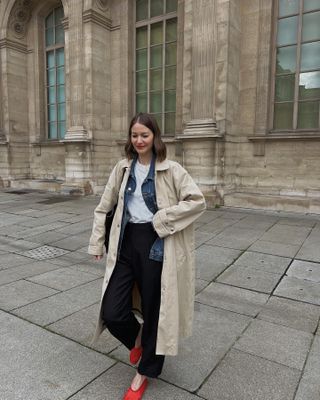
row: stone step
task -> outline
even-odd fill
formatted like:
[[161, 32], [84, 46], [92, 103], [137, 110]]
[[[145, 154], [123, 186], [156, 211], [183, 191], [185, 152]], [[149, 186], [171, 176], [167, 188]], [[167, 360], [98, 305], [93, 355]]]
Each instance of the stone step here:
[[11, 180], [10, 184], [10, 188], [19, 189], [30, 189], [47, 191], [52, 192], [61, 192], [62, 185], [64, 181], [56, 179], [44, 179], [40, 180], [30, 179], [22, 179], [20, 180]]
[[272, 195], [257, 193], [247, 193], [235, 192], [224, 195], [224, 206], [266, 210], [295, 212], [320, 214], [320, 198], [316, 197], [297, 196], [279, 195]]

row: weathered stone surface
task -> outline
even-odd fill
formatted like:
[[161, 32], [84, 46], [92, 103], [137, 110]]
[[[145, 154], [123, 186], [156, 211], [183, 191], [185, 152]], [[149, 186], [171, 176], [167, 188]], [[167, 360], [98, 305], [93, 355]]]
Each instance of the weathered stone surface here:
[[239, 350], [247, 352], [254, 355], [268, 359], [295, 369], [302, 370], [305, 361], [312, 341], [313, 335], [309, 333], [259, 320], [254, 320], [244, 334], [240, 338], [234, 347]]
[[280, 243], [261, 240], [257, 240], [254, 244], [250, 246], [249, 250], [252, 251], [275, 255], [285, 257], [289, 257], [291, 258], [295, 256], [298, 251], [300, 247], [299, 245], [286, 244]]
[[287, 272], [286, 274], [287, 276], [309, 281], [320, 283], [320, 263], [315, 263], [298, 260], [294, 260]]
[[219, 308], [254, 317], [268, 300], [268, 295], [247, 290], [219, 283], [212, 283], [200, 293], [196, 296], [196, 300], [200, 303], [205, 304]]
[[203, 245], [196, 250], [196, 277], [207, 281], [211, 281], [215, 278], [238, 257], [241, 252], [237, 250], [224, 248], [224, 247]]
[[272, 255], [254, 252], [248, 251], [243, 254], [235, 261], [234, 265], [244, 267], [250, 267], [261, 270], [267, 272], [280, 274], [284, 273], [289, 264], [290, 264], [291, 258], [280, 257]]
[[309, 303], [317, 305], [320, 305], [320, 284], [318, 283], [303, 280], [292, 277], [284, 277], [279, 284], [274, 293], [275, 295]]
[[275, 324], [287, 326], [299, 330], [314, 333], [317, 327], [320, 315], [320, 307], [318, 306], [282, 298], [272, 296], [264, 306], [258, 315], [258, 318]]
[[200, 389], [199, 395], [209, 400], [271, 400], [285, 400], [292, 399], [294, 395], [296, 387], [299, 381], [300, 372], [294, 369], [289, 368], [274, 362], [239, 351], [235, 350], [231, 350], [216, 369], [212, 373], [209, 378]]
[[65, 400], [110, 367], [115, 362], [107, 357], [40, 328], [16, 317], [0, 311], [1, 338], [0, 355], [0, 378], [1, 382], [0, 391], [0, 398], [7, 400], [50, 400]]

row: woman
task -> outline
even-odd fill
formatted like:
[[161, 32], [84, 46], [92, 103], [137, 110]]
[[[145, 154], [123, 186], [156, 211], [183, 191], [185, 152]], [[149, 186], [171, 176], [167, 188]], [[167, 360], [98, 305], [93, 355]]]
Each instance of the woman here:
[[[177, 355], [178, 338], [191, 335], [193, 312], [194, 288], [194, 241], [193, 222], [201, 215], [205, 208], [205, 203], [203, 195], [190, 176], [177, 162], [166, 160], [166, 145], [162, 142], [159, 128], [153, 117], [148, 114], [140, 113], [131, 120], [125, 150], [127, 158], [118, 162], [111, 174], [100, 202], [94, 213], [94, 223], [88, 252], [98, 260], [102, 258], [105, 232], [105, 215], [117, 205], [111, 229], [99, 317], [94, 342], [106, 327], [119, 340], [130, 350], [130, 360], [133, 365], [139, 363], [137, 372], [124, 397], [125, 400], [142, 398], [147, 385], [147, 377], [154, 378], [161, 374], [165, 355]], [[143, 321], [140, 325], [132, 310], [140, 310]]]

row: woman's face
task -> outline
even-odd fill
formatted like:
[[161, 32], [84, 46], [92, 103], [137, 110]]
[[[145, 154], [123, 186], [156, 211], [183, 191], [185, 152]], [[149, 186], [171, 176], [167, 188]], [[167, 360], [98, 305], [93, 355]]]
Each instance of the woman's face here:
[[154, 135], [152, 131], [144, 125], [137, 122], [132, 126], [131, 133], [131, 142], [133, 146], [139, 157], [152, 157], [152, 152], [154, 139]]

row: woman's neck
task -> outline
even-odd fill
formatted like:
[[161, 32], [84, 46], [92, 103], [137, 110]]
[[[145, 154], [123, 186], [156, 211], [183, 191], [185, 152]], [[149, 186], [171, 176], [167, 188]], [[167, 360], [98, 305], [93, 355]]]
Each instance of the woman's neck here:
[[138, 160], [140, 164], [145, 165], [149, 165], [151, 161], [152, 157], [152, 155], [147, 155], [143, 156], [139, 155]]

